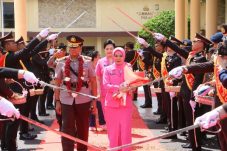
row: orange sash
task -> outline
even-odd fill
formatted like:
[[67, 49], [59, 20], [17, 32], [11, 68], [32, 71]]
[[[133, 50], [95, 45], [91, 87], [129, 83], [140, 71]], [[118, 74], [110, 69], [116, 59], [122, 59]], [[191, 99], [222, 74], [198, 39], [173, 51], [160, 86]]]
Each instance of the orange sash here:
[[[167, 53], [165, 52], [164, 51], [161, 63], [161, 73], [163, 78], [167, 77], [168, 75], [168, 70], [167, 69], [165, 59], [166, 61]], [[165, 82], [167, 80], [164, 80], [164, 84]]]
[[132, 59], [129, 63], [133, 66], [137, 60], [137, 59], [139, 55], [137, 51], [135, 51], [135, 54], [133, 60]]
[[[195, 79], [193, 74], [185, 74], [185, 78], [187, 85], [190, 90], [192, 90], [192, 89]], [[189, 65], [190, 61], [192, 57], [190, 54], [186, 61], [186, 65]]]
[[227, 89], [223, 87], [222, 83], [221, 83], [219, 78], [219, 74], [221, 70], [221, 68], [217, 63], [217, 55], [214, 59], [214, 77], [216, 81], [216, 85], [217, 95], [222, 103], [225, 104], [223, 103], [227, 102]]
[[1, 56], [0, 59], [0, 67], [5, 67], [5, 63], [6, 55], [8, 54], [5, 54]]
[[[154, 62], [153, 64], [153, 74], [155, 78], [156, 79], [160, 78], [160, 73], [156, 68]], [[154, 58], [154, 60], [155, 60], [155, 59]]]
[[143, 62], [141, 57], [139, 57], [138, 60], [139, 66], [143, 72], [145, 69], [145, 63]]

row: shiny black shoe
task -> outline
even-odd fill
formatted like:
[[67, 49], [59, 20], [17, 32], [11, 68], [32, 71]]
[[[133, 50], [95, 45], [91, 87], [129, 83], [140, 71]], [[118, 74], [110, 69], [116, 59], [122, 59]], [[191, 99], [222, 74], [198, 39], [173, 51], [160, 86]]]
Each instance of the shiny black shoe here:
[[191, 144], [189, 143], [187, 143], [182, 145], [181, 144], [182, 148], [192, 148]]
[[23, 140], [34, 140], [37, 136], [38, 135], [34, 135], [29, 133], [22, 133], [24, 134], [20, 134], [20, 138], [18, 139]]
[[160, 111], [156, 110], [158, 111], [153, 112], [154, 115], [161, 115], [161, 111]]
[[162, 118], [159, 118], [156, 122], [156, 124], [167, 124], [167, 120]]
[[39, 116], [49, 116], [49, 113], [39, 113]]
[[152, 108], [152, 105], [150, 104], [145, 104], [140, 106], [142, 108]]

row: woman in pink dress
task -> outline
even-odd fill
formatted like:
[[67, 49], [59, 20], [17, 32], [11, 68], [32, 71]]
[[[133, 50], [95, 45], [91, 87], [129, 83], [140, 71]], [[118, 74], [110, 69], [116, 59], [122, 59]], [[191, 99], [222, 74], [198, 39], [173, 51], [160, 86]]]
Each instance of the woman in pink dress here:
[[[104, 68], [112, 64], [113, 62], [112, 54], [114, 47], [115, 49], [115, 44], [113, 40], [109, 39], [106, 42], [105, 40], [104, 47], [105, 53], [105, 57], [104, 57], [99, 60], [98, 61], [95, 69], [97, 84], [98, 94], [100, 97], [101, 105], [103, 110], [104, 103], [106, 92], [103, 85], [103, 76]], [[102, 123], [100, 126], [103, 130], [106, 130], [105, 121], [104, 119]], [[105, 113], [104, 113], [104, 117], [105, 117]], [[104, 109], [103, 111], [104, 112]]]
[[[124, 75], [124, 67], [127, 66], [131, 66], [125, 62], [124, 63], [125, 56], [125, 52], [123, 48], [119, 47], [118, 47], [114, 49], [113, 53], [113, 57], [114, 63], [110, 65], [104, 69], [103, 82], [104, 88], [106, 91], [105, 104], [104, 108], [105, 112], [105, 116], [107, 128], [107, 132], [109, 140], [109, 145], [112, 149], [112, 147], [121, 146], [121, 145], [131, 143], [132, 138], [131, 134], [132, 106], [132, 95], [131, 90], [127, 89], [127, 87], [122, 86], [122, 83], [125, 82]], [[124, 93], [126, 96], [125, 103], [122, 103], [122, 98], [118, 98], [113, 96], [120, 93]], [[128, 148], [125, 148], [121, 150], [124, 151], [129, 151], [132, 149]]]

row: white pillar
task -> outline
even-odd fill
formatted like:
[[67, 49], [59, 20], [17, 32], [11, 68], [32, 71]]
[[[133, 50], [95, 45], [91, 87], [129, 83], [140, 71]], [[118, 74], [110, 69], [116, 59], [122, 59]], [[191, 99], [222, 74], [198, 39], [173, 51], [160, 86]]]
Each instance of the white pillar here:
[[217, 10], [218, 0], [206, 0], [206, 37], [209, 38], [210, 38], [210, 36], [214, 34], [217, 30]]
[[27, 30], [26, 13], [26, 0], [14, 0], [14, 6], [15, 22], [15, 40], [17, 40], [20, 36], [24, 36], [23, 37], [26, 42], [27, 38]]
[[190, 37], [192, 40], [195, 36], [196, 32], [199, 32], [200, 30], [200, 0], [191, 0], [190, 9], [190, 19], [191, 17], [190, 24]]
[[181, 40], [184, 39], [185, 35], [185, 0], [175, 0], [175, 37]]

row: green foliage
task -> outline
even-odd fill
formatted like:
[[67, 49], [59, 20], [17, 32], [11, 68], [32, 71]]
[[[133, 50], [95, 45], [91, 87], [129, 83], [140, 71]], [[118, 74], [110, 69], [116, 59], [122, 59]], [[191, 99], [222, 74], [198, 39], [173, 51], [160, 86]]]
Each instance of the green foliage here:
[[[153, 18], [149, 19], [144, 25], [146, 27], [150, 30], [156, 32], [161, 33], [167, 37], [169, 37], [171, 35], [175, 35], [175, 12], [173, 11], [163, 11], [158, 15]], [[154, 40], [152, 36], [147, 32], [143, 29], [138, 32], [138, 34], [139, 36], [144, 38], [151, 44], [155, 43], [154, 42]]]

